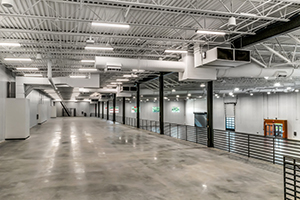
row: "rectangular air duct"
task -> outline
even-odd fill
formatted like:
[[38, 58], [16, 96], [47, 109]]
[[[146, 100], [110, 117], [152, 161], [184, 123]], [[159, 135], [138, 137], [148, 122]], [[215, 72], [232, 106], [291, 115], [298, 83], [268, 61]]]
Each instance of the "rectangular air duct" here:
[[251, 61], [251, 52], [248, 50], [240, 50], [236, 49], [224, 48], [216, 47], [204, 53], [203, 58], [202, 66], [195, 66], [198, 67], [218, 67], [222, 68], [227, 67], [227, 68], [231, 67], [235, 67], [250, 63]]

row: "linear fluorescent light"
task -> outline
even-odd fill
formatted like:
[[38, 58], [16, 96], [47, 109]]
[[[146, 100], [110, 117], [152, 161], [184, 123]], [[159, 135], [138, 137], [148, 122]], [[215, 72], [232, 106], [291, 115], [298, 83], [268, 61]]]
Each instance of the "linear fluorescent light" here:
[[145, 72], [145, 70], [137, 69], [132, 69], [133, 72]]
[[282, 85], [279, 83], [275, 83], [274, 86], [276, 87], [280, 87]]
[[99, 46], [86, 46], [85, 49], [88, 50], [103, 50], [112, 51], [115, 50], [111, 47]]
[[129, 81], [129, 79], [116, 79], [117, 82], [124, 82]]
[[131, 78], [138, 77], [138, 75], [132, 74], [130, 75], [123, 75], [123, 77], [127, 78]]
[[208, 34], [215, 35], [225, 35], [226, 33], [225, 32], [217, 31], [212, 31], [198, 30], [197, 33], [200, 34], [205, 34], [210, 35]]
[[15, 69], [20, 70], [28, 70], [35, 71], [40, 70], [38, 68], [34, 67], [21, 67], [23, 68], [19, 67]]
[[185, 50], [165, 50], [165, 53], [187, 53], [187, 51]]
[[81, 68], [77, 70], [81, 71], [97, 71], [97, 69], [95, 68]]
[[246, 13], [240, 13], [240, 15], [252, 17], [256, 17], [257, 15], [258, 14]]
[[5, 61], [32, 61], [32, 59], [28, 58], [4, 58]]
[[95, 63], [95, 60], [82, 60], [79, 62], [86, 63]]
[[111, 84], [115, 85], [122, 84], [122, 82], [111, 82]]
[[20, 43], [10, 43], [0, 42], [0, 46], [7, 46], [20, 47], [21, 46]]
[[73, 78], [86, 78], [86, 76], [84, 75], [71, 75], [68, 77]]
[[107, 87], [117, 87], [117, 85], [107, 85]]
[[24, 74], [24, 76], [29, 77], [42, 77], [44, 75], [40, 74]]
[[126, 24], [116, 23], [106, 23], [96, 22], [92, 22], [91, 25], [94, 26], [104, 27], [117, 28], [130, 28], [130, 25]]

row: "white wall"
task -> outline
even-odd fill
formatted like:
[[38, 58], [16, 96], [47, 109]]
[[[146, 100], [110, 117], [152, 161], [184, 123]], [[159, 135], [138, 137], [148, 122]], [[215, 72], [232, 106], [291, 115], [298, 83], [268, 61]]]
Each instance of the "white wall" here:
[[12, 81], [16, 80], [9, 74], [8, 74], [3, 66], [0, 66], [0, 142], [4, 140], [5, 134], [5, 99], [7, 95], [7, 81]]
[[194, 126], [194, 112], [207, 112], [207, 104], [206, 99], [190, 99], [185, 101], [185, 120], [184, 120], [186, 125], [189, 125]]
[[[50, 119], [51, 115], [50, 109], [51, 103], [51, 99], [43, 95], [37, 91], [35, 90], [33, 90], [26, 98], [30, 100], [30, 127], [32, 127], [38, 124], [38, 123], [42, 123]], [[37, 115], [39, 115], [39, 120], [37, 119]]]

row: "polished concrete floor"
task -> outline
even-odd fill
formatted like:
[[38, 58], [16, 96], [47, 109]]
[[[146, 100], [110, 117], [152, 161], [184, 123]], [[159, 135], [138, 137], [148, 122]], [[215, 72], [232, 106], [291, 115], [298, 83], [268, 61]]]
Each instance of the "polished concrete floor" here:
[[283, 184], [281, 170], [281, 166], [236, 156], [216, 149], [210, 149], [200, 145], [182, 141], [126, 126], [94, 118], [59, 118], [50, 120], [42, 125], [31, 128], [31, 137], [24, 141], [7, 141], [0, 144], [0, 199], [42, 200], [55, 199], [77, 200], [96, 199], [137, 200], [150, 199], [193, 200], [197, 199], [206, 200], [224, 199], [233, 200], [237, 199], [250, 200], [268, 199], [267, 200], [283, 199]]

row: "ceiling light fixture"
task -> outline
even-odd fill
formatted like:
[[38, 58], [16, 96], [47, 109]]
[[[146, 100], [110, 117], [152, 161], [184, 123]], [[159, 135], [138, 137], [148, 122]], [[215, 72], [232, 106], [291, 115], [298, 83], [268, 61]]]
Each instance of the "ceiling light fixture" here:
[[82, 60], [79, 62], [86, 63], [95, 63], [95, 60]]
[[239, 91], [239, 88], [235, 88], [234, 91]]
[[229, 95], [232, 96], [233, 96], [233, 92], [230, 92]]
[[15, 5], [14, 0], [2, 0], [1, 3], [2, 6], [8, 8], [13, 8]]
[[130, 28], [130, 25], [129, 24], [113, 23], [108, 23], [96, 22], [92, 22], [91, 25], [94, 26], [104, 27], [117, 28]]
[[298, 93], [299, 91], [299, 89], [297, 89], [294, 91]]
[[270, 78], [266, 76], [267, 77], [263, 77], [267, 80]]
[[275, 83], [274, 86], [276, 87], [280, 87], [282, 85], [279, 83]]
[[84, 75], [71, 75], [68, 77], [73, 78], [79, 78], [83, 79], [87, 77]]
[[256, 17], [257, 15], [258, 14], [248, 13], [240, 13], [240, 15], [251, 17]]
[[200, 86], [200, 87], [204, 88], [206, 86], [203, 82]]
[[122, 82], [111, 82], [111, 84], [115, 85], [122, 84]]
[[250, 93], [250, 96], [253, 96], [253, 93]]
[[97, 69], [95, 68], [81, 68], [77, 70], [81, 71], [97, 71]]
[[135, 74], [130, 74], [132, 75], [123, 75], [123, 77], [130, 78], [135, 78], [139, 76]]
[[212, 31], [202, 30], [198, 30], [197, 33], [199, 34], [214, 35], [226, 35], [226, 33], [221, 31]]
[[5, 61], [32, 61], [32, 59], [28, 58], [4, 58]]
[[192, 95], [189, 93], [190, 94], [186, 95], [190, 97]]
[[179, 98], [180, 96], [181, 95], [176, 95], [176, 98]]
[[272, 94], [270, 93], [272, 92], [267, 92], [268, 95]]
[[116, 79], [117, 82], [124, 82], [129, 81], [129, 79]]
[[42, 77], [44, 75], [40, 74], [24, 74], [24, 76], [29, 77]]
[[172, 92], [176, 92], [176, 90], [174, 89], [172, 89]]
[[132, 69], [133, 72], [145, 72], [145, 70], [137, 69]]
[[20, 43], [10, 43], [6, 42], [8, 43], [4, 42], [0, 42], [0, 46], [6, 46], [19, 47], [21, 46]]
[[117, 87], [117, 85], [107, 85], [107, 87]]
[[115, 49], [109, 46], [99, 46], [93, 45], [89, 45], [84, 48], [87, 50], [101, 50], [105, 51], [105, 50], [109, 51], [113, 51]]
[[285, 88], [288, 90], [289, 90], [293, 89], [290, 87]]
[[185, 50], [173, 50], [169, 49], [171, 50], [165, 50], [165, 53], [187, 53], [187, 51]]
[[18, 70], [28, 70], [35, 71], [40, 70], [38, 68], [34, 67], [21, 67], [23, 68], [20, 67], [15, 68]]

